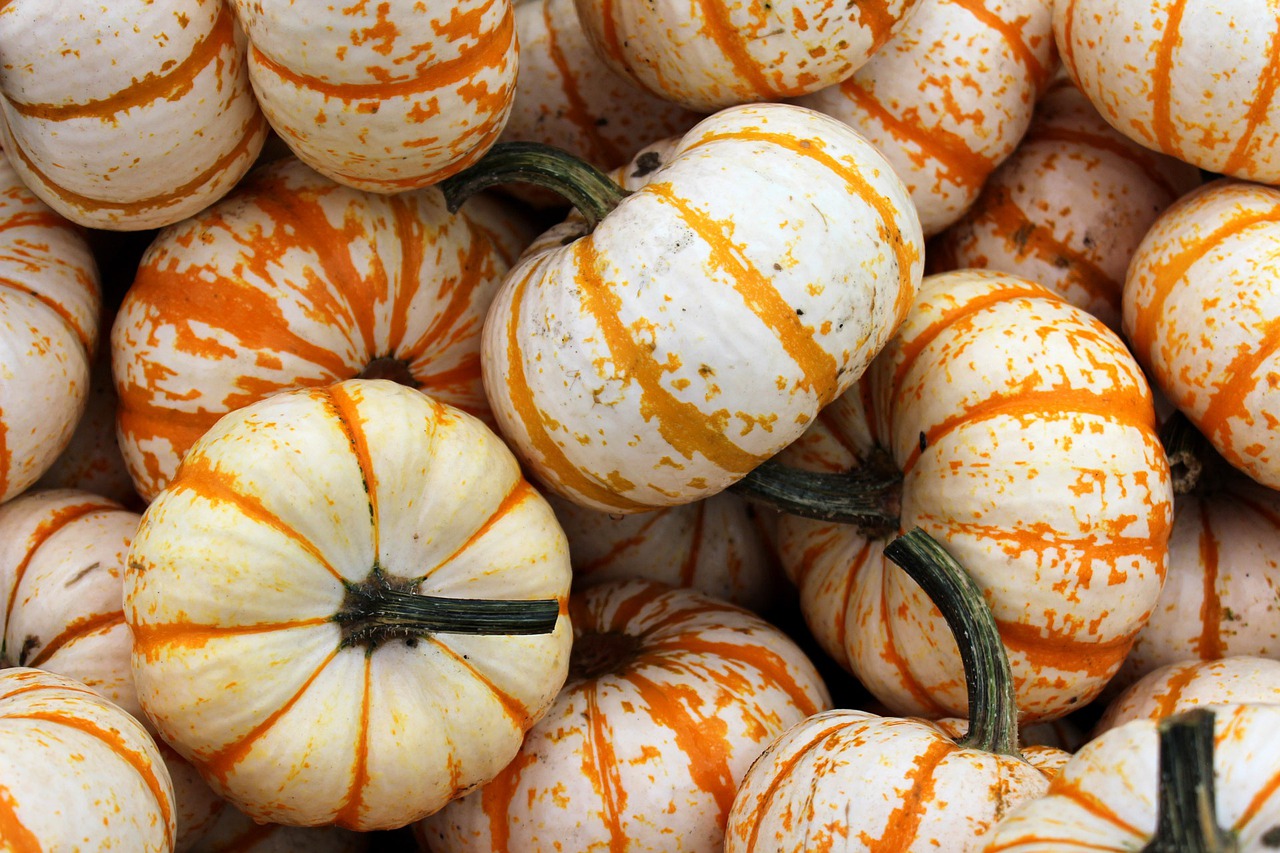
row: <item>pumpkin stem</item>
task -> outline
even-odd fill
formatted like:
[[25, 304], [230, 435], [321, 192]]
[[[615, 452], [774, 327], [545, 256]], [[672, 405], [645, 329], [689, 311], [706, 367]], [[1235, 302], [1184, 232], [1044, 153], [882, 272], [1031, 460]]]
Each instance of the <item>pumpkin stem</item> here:
[[341, 648], [362, 645], [371, 650], [389, 640], [401, 639], [412, 643], [433, 633], [484, 635], [522, 635], [551, 633], [555, 628], [559, 615], [558, 599], [516, 600], [469, 599], [425, 595], [413, 591], [417, 580], [388, 577], [376, 565], [367, 578], [357, 583], [347, 582], [343, 606], [332, 618], [342, 629]]
[[1018, 757], [1018, 713], [1011, 667], [993, 615], [980, 589], [971, 577], [932, 536], [918, 527], [889, 542], [883, 553], [898, 565], [919, 585], [942, 614], [958, 645], [968, 692], [969, 726], [966, 736], [957, 742], [959, 746]]
[[493, 185], [511, 182], [525, 182], [551, 190], [564, 197], [582, 214], [590, 231], [629, 194], [599, 169], [561, 149], [540, 143], [526, 142], [511, 142], [496, 144], [474, 165], [438, 183], [450, 212], [456, 212], [470, 196]]
[[1160, 438], [1170, 465], [1173, 487], [1176, 496], [1194, 493], [1205, 494], [1221, 487], [1223, 478], [1234, 475], [1234, 470], [1220, 455], [1205, 436], [1200, 432], [1182, 412], [1176, 410], [1160, 429]]
[[1200, 707], [1161, 719], [1159, 726], [1159, 781], [1156, 834], [1142, 849], [1143, 853], [1236, 853], [1239, 848], [1237, 837], [1217, 824], [1214, 759], [1214, 713], [1210, 708]]
[[884, 452], [871, 455], [865, 465], [844, 473], [816, 472], [790, 467], [768, 459], [730, 488], [744, 497], [763, 503], [789, 514], [818, 520], [854, 525], [867, 538], [883, 538], [898, 532], [902, 484], [902, 475]]
[[356, 377], [366, 379], [385, 379], [415, 389], [420, 387], [406, 362], [393, 356], [380, 356], [371, 360]]

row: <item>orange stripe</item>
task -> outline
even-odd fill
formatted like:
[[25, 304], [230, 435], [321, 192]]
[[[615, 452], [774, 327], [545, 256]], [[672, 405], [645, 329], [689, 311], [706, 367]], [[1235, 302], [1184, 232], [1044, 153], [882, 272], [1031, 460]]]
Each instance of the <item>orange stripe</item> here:
[[[480, 336], [486, 306], [476, 297], [492, 295], [494, 280], [501, 277], [492, 245], [470, 220], [459, 218], [468, 230], [469, 240], [465, 248], [457, 249], [460, 276], [442, 280], [435, 274], [430, 282], [402, 281], [399, 288], [405, 293], [405, 305], [419, 289], [434, 288], [438, 297], [436, 313], [428, 327], [419, 338], [407, 346], [401, 345], [398, 335], [392, 339], [391, 351], [401, 353], [411, 361], [434, 350], [450, 350]], [[417, 254], [423, 250], [419, 247], [425, 240], [407, 243]], [[457, 325], [464, 315], [468, 319], [464, 325]], [[442, 307], [438, 301], [447, 296], [448, 300]]]
[[1096, 132], [1083, 131], [1064, 127], [1043, 125], [1036, 128], [1026, 139], [1030, 142], [1050, 141], [1091, 148], [1119, 157], [1137, 168], [1149, 183], [1161, 189], [1171, 203], [1183, 194], [1158, 167], [1154, 157], [1160, 156], [1149, 149], [1138, 147], [1131, 143]]
[[600, 817], [607, 826], [609, 853], [627, 853], [630, 848], [627, 834], [622, 824], [626, 812], [628, 796], [626, 787], [621, 778], [607, 716], [598, 707], [598, 681], [594, 679], [579, 687], [586, 703], [585, 720], [585, 760], [581, 769], [586, 775], [589, 764], [594, 773], [589, 777], [602, 806]]
[[873, 838], [864, 830], [857, 834], [868, 853], [899, 853], [914, 847], [925, 812], [947, 808], [946, 804], [936, 801], [937, 794], [935, 773], [939, 765], [960, 747], [939, 733], [936, 739], [912, 758], [911, 769], [906, 772], [903, 787], [899, 788], [903, 793], [893, 811], [888, 815], [884, 832], [879, 838]]
[[[4, 409], [0, 406], [0, 500], [6, 500], [17, 495], [11, 496], [7, 494], [10, 487], [10, 481], [9, 477], [10, 471], [13, 466], [13, 452], [8, 445], [8, 418], [6, 418]], [[3, 636], [0, 634], [0, 658], [3, 658]], [[6, 616], [12, 606], [12, 599], [6, 605]]]
[[[1276, 771], [1260, 785], [1252, 781], [1248, 783], [1251, 787], [1256, 787], [1256, 792], [1242, 812], [1232, 828], [1237, 833], [1251, 821], [1270, 804], [1270, 800], [1280, 791], [1280, 771]], [[1245, 708], [1237, 708], [1235, 714], [1240, 715], [1245, 713]], [[1266, 772], [1264, 767], [1258, 767], [1259, 771]], [[1220, 749], [1221, 743], [1215, 738]]]
[[1219, 586], [1219, 545], [1213, 527], [1208, 505], [1201, 501], [1199, 505], [1201, 532], [1199, 538], [1199, 563], [1203, 572], [1202, 579], [1203, 598], [1199, 614], [1202, 625], [1200, 636], [1195, 644], [1195, 651], [1201, 660], [1216, 660], [1223, 657], [1223, 646], [1221, 632], [1222, 608]]
[[[367, 435], [364, 429], [365, 418], [358, 401], [350, 395], [350, 386], [335, 384], [322, 389], [339, 427], [349, 439], [354, 460], [360, 471], [362, 482], [369, 508], [371, 551], [376, 562], [381, 556], [380, 540], [381, 520], [379, 501], [379, 486]], [[440, 404], [432, 402], [433, 410], [438, 413]], [[359, 535], [359, 530], [353, 532], [353, 538]]]
[[1182, 45], [1182, 36], [1179, 30], [1187, 0], [1174, 0], [1167, 4], [1168, 16], [1164, 24], [1161, 37], [1156, 46], [1156, 55], [1151, 74], [1152, 134], [1162, 152], [1178, 157], [1183, 156], [1180, 141], [1172, 120], [1172, 87], [1173, 53]]
[[[1041, 62], [1032, 49], [1022, 37], [1022, 30], [1029, 19], [1029, 15], [1013, 20], [1007, 9], [997, 13], [986, 7], [982, 0], [950, 0], [955, 4], [967, 10], [985, 27], [1000, 33], [1010, 50], [1027, 70], [1032, 82], [1038, 91], [1043, 89], [1048, 82], [1054, 69]], [[1048, 34], [1048, 40], [1052, 42], [1052, 35]]]
[[1063, 39], [1059, 40], [1055, 39], [1062, 62], [1068, 71], [1068, 76], [1073, 79], [1078, 79], [1078, 73], [1075, 58], [1074, 28], [1077, 0], [1054, 0], [1054, 14], [1059, 15], [1062, 22]]
[[[595, 116], [583, 97], [558, 38], [557, 27], [560, 19], [552, 15], [550, 0], [541, 0], [541, 10], [547, 36], [548, 56], [559, 72], [561, 88], [569, 108], [556, 116], [570, 122], [585, 138], [589, 150], [584, 155], [584, 159], [606, 168], [618, 167], [627, 162], [627, 155], [600, 133]], [[575, 21], [567, 21], [568, 26], [582, 26]]]
[[185, 622], [131, 625], [134, 653], [154, 661], [167, 647], [180, 646], [190, 649], [201, 648], [210, 642], [221, 638], [257, 634], [264, 634], [296, 628], [313, 627], [333, 623], [332, 617], [314, 617], [284, 622], [271, 622], [240, 626], [215, 625], [211, 626]]
[[1162, 692], [1155, 696], [1155, 710], [1152, 718], [1158, 719], [1169, 716], [1176, 713], [1179, 701], [1187, 687], [1196, 678], [1197, 668], [1193, 662], [1185, 662], [1165, 684]]
[[[586, 577], [607, 569], [618, 561], [626, 551], [635, 549], [644, 544], [649, 539], [652, 528], [668, 514], [664, 509], [642, 515], [644, 520], [640, 527], [629, 537], [613, 538], [607, 551], [591, 561], [574, 561], [574, 573], [580, 577]], [[580, 549], [571, 546], [570, 551], [571, 559], [582, 553]], [[569, 525], [565, 525], [567, 533]]]
[[442, 567], [451, 563], [477, 542], [483, 539], [502, 518], [529, 499], [537, 496], [537, 491], [523, 478], [517, 480], [495, 509], [472, 534], [447, 557], [435, 566], [415, 578], [415, 582], [421, 582]]
[[1150, 839], [1151, 833], [1142, 831], [1125, 821], [1120, 817], [1093, 793], [1082, 790], [1076, 782], [1067, 780], [1060, 775], [1052, 780], [1045, 796], [1061, 796], [1079, 806], [1083, 811], [1117, 827], [1137, 839]]
[[786, 87], [780, 90], [770, 85], [757, 62], [747, 49], [746, 38], [754, 38], [758, 36], [735, 25], [729, 14], [729, 6], [722, 0], [695, 0], [690, 11], [692, 18], [701, 22], [701, 35], [709, 36], [732, 67], [733, 71], [728, 88], [738, 96], [742, 96], [737, 84], [745, 84], [761, 100], [769, 101], [784, 95], [801, 94]]
[[[44, 849], [42, 842], [31, 830], [22, 823], [17, 814], [17, 801], [6, 787], [0, 784], [0, 839], [12, 853], [41, 853]], [[41, 792], [30, 792], [39, 797]]]
[[[684, 632], [645, 643], [645, 656], [664, 655], [663, 667], [674, 670], [684, 669], [690, 673], [691, 679], [700, 678], [720, 685], [731, 695], [746, 695], [755, 687], [762, 685], [771, 686], [786, 694], [792, 704], [804, 718], [822, 711], [806, 687], [792, 675], [793, 666], [775, 650], [767, 645], [770, 628], [763, 624], [741, 628], [737, 643], [708, 639], [702, 628]], [[752, 631], [758, 631], [762, 642], [753, 642]], [[716, 667], [722, 667], [727, 678], [718, 673]]]
[[879, 602], [877, 608], [878, 618], [884, 630], [884, 646], [879, 657], [897, 673], [899, 686], [905, 689], [923, 710], [922, 715], [934, 718], [948, 716], [948, 711], [916, 677], [907, 659], [899, 652], [896, 636], [898, 621], [888, 603], [888, 589], [892, 578], [900, 575], [905, 576], [903, 570], [881, 555], [882, 564]]
[[[66, 306], [53, 299], [49, 293], [37, 291], [16, 280], [0, 276], [0, 287], [7, 287], [29, 296], [58, 315], [75, 334], [86, 353], [90, 353], [93, 348], [90, 331], [83, 326]], [[76, 277], [89, 293], [96, 293], [97, 285], [87, 278], [83, 272], [78, 272]], [[1, 485], [0, 492], [4, 492]]]
[[[1254, 162], [1251, 154], [1263, 142], [1255, 136], [1259, 127], [1266, 119], [1280, 83], [1280, 22], [1280, 6], [1273, 2], [1268, 4], [1272, 9], [1271, 21], [1274, 27], [1266, 54], [1268, 61], [1258, 75], [1254, 90], [1254, 97], [1246, 114], [1246, 123], [1243, 129], [1236, 131], [1237, 143], [1220, 171], [1226, 174], [1234, 174], [1245, 170]], [[1263, 150], [1268, 153], [1273, 149], [1269, 147]]]
[[98, 634], [106, 633], [116, 626], [124, 623], [124, 614], [122, 610], [115, 610], [70, 622], [53, 640], [43, 646], [30, 662], [19, 659], [18, 665], [41, 668], [63, 647], [83, 638]]
[[514, 728], [525, 731], [532, 725], [533, 719], [531, 711], [514, 697], [501, 689], [483, 672], [474, 665], [469, 658], [460, 654], [439, 639], [436, 635], [432, 634], [428, 638], [440, 652], [449, 657], [463, 670], [487, 688], [511, 721]]
[[692, 587], [695, 581], [699, 558], [704, 535], [704, 528], [707, 511], [707, 502], [703, 500], [695, 503], [694, 518], [688, 548], [679, 570], [680, 585], [686, 587]]
[[333, 818], [333, 823], [346, 828], [359, 829], [361, 824], [365, 790], [370, 781], [368, 761], [370, 730], [370, 708], [372, 687], [371, 656], [366, 654], [363, 660], [363, 680], [358, 734], [355, 745], [354, 764], [351, 773], [351, 781], [342, 805]]
[[[1245, 400], [1262, 382], [1270, 383], [1274, 374], [1259, 376], [1260, 370], [1280, 348], [1280, 320], [1272, 318], [1265, 323], [1265, 334], [1253, 343], [1241, 343], [1229, 364], [1211, 377], [1204, 377], [1203, 381], [1212, 382], [1215, 389], [1209, 398], [1203, 412], [1196, 421], [1196, 425], [1203, 434], [1212, 438], [1222, 454], [1236, 467], [1245, 471], [1249, 465], [1249, 448], [1235, 446], [1234, 430], [1230, 421], [1234, 418], [1245, 422], [1266, 421], [1268, 413], [1255, 414]], [[1256, 325], [1251, 331], [1258, 332]]]
[[1001, 638], [1009, 651], [1025, 656], [1033, 671], [1049, 669], [1095, 676], [1107, 676], [1114, 672], [1127, 654], [1133, 643], [1136, 633], [1101, 642], [1080, 640], [1069, 634], [1003, 620], [997, 620]]

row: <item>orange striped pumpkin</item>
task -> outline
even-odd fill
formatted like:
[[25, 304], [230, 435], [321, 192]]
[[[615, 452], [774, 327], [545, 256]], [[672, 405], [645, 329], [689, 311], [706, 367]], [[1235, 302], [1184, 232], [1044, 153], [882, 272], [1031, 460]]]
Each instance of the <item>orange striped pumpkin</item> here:
[[1233, 656], [1212, 660], [1188, 660], [1162, 666], [1147, 673], [1106, 704], [1105, 708], [1094, 729], [1094, 736], [1135, 719], [1156, 720], [1206, 704], [1233, 703], [1265, 703], [1280, 704], [1280, 660], [1248, 656]]
[[903, 29], [856, 73], [836, 84], [794, 101], [847, 122], [880, 149], [910, 189], [926, 236], [936, 234], [957, 220], [975, 200], [991, 172], [1014, 150], [1030, 124], [1034, 103], [1058, 64], [1052, 37], [1050, 4], [1041, 0], [925, 0]]
[[884, 159], [846, 126], [815, 112], [777, 103], [729, 108], [705, 120], [683, 137], [674, 155], [586, 235], [580, 219], [552, 229], [533, 245], [504, 281], [485, 324], [482, 361], [486, 390], [500, 430], [549, 489], [581, 505], [613, 512], [633, 512], [690, 502], [719, 492], [796, 438], [822, 407], [854, 382], [903, 317], [915, 294], [922, 268], [922, 241], [911, 201]]
[[526, 731], [549, 707], [566, 675], [572, 636], [566, 612], [570, 572], [565, 538], [549, 506], [523, 478], [514, 457], [488, 427], [461, 411], [387, 380], [349, 380], [329, 386], [281, 393], [226, 415], [191, 449], [170, 485], [148, 506], [129, 552], [124, 590], [125, 618], [133, 634], [133, 669], [140, 703], [162, 736], [199, 770], [213, 788], [256, 821], [369, 830], [404, 826], [496, 775], [512, 759]]
[[728, 3], [723, 0], [701, 0], [685, 4], [655, 4], [642, 0], [576, 0], [583, 25], [602, 59], [616, 70], [662, 98], [705, 113], [736, 104], [774, 101], [833, 85], [858, 69], [897, 31], [916, 8], [920, 0], [879, 0], [873, 3], [834, 4], [823, 0], [780, 0], [768, 3]]
[[[1156, 602], [1166, 569], [1173, 500], [1168, 463], [1157, 436], [1152, 396], [1142, 372], [1119, 338], [1096, 319], [1031, 281], [992, 271], [971, 270], [928, 276], [906, 321], [857, 386], [827, 408], [790, 457], [799, 466], [842, 472], [884, 456], [902, 475], [895, 529], [923, 528], [941, 542], [983, 588], [1009, 653], [1024, 723], [1059, 717], [1093, 699], [1117, 670]], [[804, 619], [822, 647], [896, 714], [935, 717], [961, 714], [967, 704], [956, 645], [927, 596], [883, 556], [884, 538], [852, 526], [785, 516], [779, 524], [779, 547], [784, 566], [799, 588]]]
[[1211, 3], [1165, 0], [1137, 4], [1124, 0], [1055, 0], [1053, 28], [1065, 68], [1106, 120], [1116, 129], [1143, 145], [1213, 172], [1265, 183], [1280, 183], [1280, 7], [1276, 0], [1233, 0]]
[[76, 680], [24, 666], [0, 670], [0, 839], [10, 851], [65, 850], [126, 850], [141, 853], [168, 853], [174, 849], [173, 788], [154, 741], [134, 718]]
[[544, 850], [719, 853], [730, 805], [747, 768], [773, 738], [791, 725], [830, 706], [829, 693], [812, 663], [786, 635], [758, 617], [694, 591], [643, 580], [609, 582], [574, 594], [570, 604], [575, 639], [568, 679], [548, 714], [532, 728], [517, 756], [493, 781], [414, 826], [420, 845], [437, 853], [529, 853]]
[[9, 0], [0, 6], [0, 42], [6, 47], [0, 70], [0, 143], [23, 181], [49, 205], [72, 221], [96, 228], [127, 230], [154, 228], [184, 219], [226, 194], [253, 164], [268, 129], [250, 88], [243, 41], [229, 4], [219, 0], [117, 0], [108, 11], [35, 0]]
[[1045, 285], [1116, 330], [1120, 330], [1121, 296], [1128, 262], [1148, 229], [1165, 208], [1201, 183], [1198, 169], [1139, 145], [1111, 128], [1070, 80], [1059, 77], [1037, 104], [1031, 126], [1013, 153], [992, 173], [973, 207], [930, 245], [926, 260], [929, 273], [977, 266], [1017, 274]]
[[301, 160], [338, 183], [371, 192], [394, 193], [426, 187], [472, 163], [494, 143], [507, 118], [515, 89], [518, 61], [512, 5], [508, 0], [445, 0], [317, 5], [291, 0], [230, 0], [249, 39], [249, 72], [253, 90], [272, 127]]
[[223, 414], [282, 390], [327, 384], [360, 375], [393, 377], [479, 416], [488, 418], [479, 360], [481, 325], [492, 296], [523, 238], [507, 232], [487, 198], [456, 217], [448, 213], [437, 189], [386, 197], [343, 188], [291, 158], [259, 169], [234, 195], [191, 219], [162, 230], [145, 254], [112, 328], [113, 371], [119, 396], [118, 425], [122, 450], [139, 493], [149, 501], [168, 483], [186, 450]]
[[98, 344], [101, 299], [97, 264], [82, 233], [38, 199], [23, 185], [7, 162], [0, 158], [0, 378], [0, 504], [33, 485], [55, 462], [71, 440], [73, 432], [86, 407], [89, 390], [90, 359]]
[[1280, 189], [1225, 179], [1205, 185], [1166, 210], [1144, 237], [1129, 266], [1123, 293], [1123, 328], [1151, 380], [1229, 463], [1270, 488], [1280, 488], [1280, 391], [1275, 380], [1278, 363], [1275, 340], [1280, 327]]

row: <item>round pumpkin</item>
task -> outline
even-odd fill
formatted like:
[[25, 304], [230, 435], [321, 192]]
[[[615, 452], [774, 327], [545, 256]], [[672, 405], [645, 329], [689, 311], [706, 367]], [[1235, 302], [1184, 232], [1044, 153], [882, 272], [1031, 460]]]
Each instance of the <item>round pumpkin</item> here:
[[1094, 728], [1094, 736], [1135, 719], [1158, 720], [1202, 705], [1232, 703], [1265, 703], [1280, 704], [1280, 661], [1252, 656], [1234, 656], [1211, 660], [1188, 660], [1162, 666], [1149, 672], [1107, 703]]
[[349, 380], [329, 386], [281, 393], [226, 415], [190, 450], [170, 485], [147, 508], [130, 550], [124, 590], [125, 616], [134, 638], [133, 665], [139, 700], [161, 735], [198, 769], [212, 787], [255, 820], [297, 825], [337, 825], [361, 831], [405, 826], [492, 777], [513, 758], [525, 732], [548, 708], [566, 675], [571, 634], [566, 611], [570, 572], [565, 540], [550, 508], [522, 477], [514, 456], [485, 425], [463, 412], [388, 380]]

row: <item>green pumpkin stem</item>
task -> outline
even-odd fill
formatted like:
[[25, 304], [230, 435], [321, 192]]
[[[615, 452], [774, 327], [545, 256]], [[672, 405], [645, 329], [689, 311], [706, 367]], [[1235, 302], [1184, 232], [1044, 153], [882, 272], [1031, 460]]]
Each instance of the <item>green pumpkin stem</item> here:
[[566, 199], [583, 215], [590, 231], [629, 194], [599, 169], [559, 148], [539, 143], [525, 142], [512, 142], [496, 144], [474, 165], [438, 183], [450, 212], [456, 212], [471, 195], [495, 185], [513, 182], [524, 182], [554, 191]]
[[884, 455], [874, 457], [861, 467], [842, 473], [808, 471], [787, 466], [768, 459], [731, 487], [742, 496], [789, 514], [818, 520], [854, 525], [868, 538], [882, 538], [898, 532], [901, 495], [902, 475]]
[[903, 569], [924, 591], [941, 612], [958, 645], [968, 691], [969, 727], [966, 736], [958, 741], [959, 746], [1018, 757], [1018, 715], [1011, 667], [992, 612], [977, 584], [934, 538], [920, 528], [914, 528], [885, 546], [884, 554]]
[[1159, 781], [1156, 834], [1142, 849], [1143, 853], [1236, 853], [1240, 847], [1234, 834], [1222, 828], [1217, 822], [1214, 765], [1214, 712], [1208, 708], [1200, 707], [1164, 718], [1158, 725], [1159, 743]]
[[557, 625], [560, 607], [557, 599], [508, 600], [456, 598], [426, 595], [415, 592], [417, 580], [388, 577], [376, 566], [367, 578], [357, 583], [347, 583], [343, 606], [332, 619], [342, 627], [342, 647], [361, 645], [371, 649], [387, 641], [395, 639], [415, 641], [434, 633], [482, 635], [525, 635], [551, 633]]

